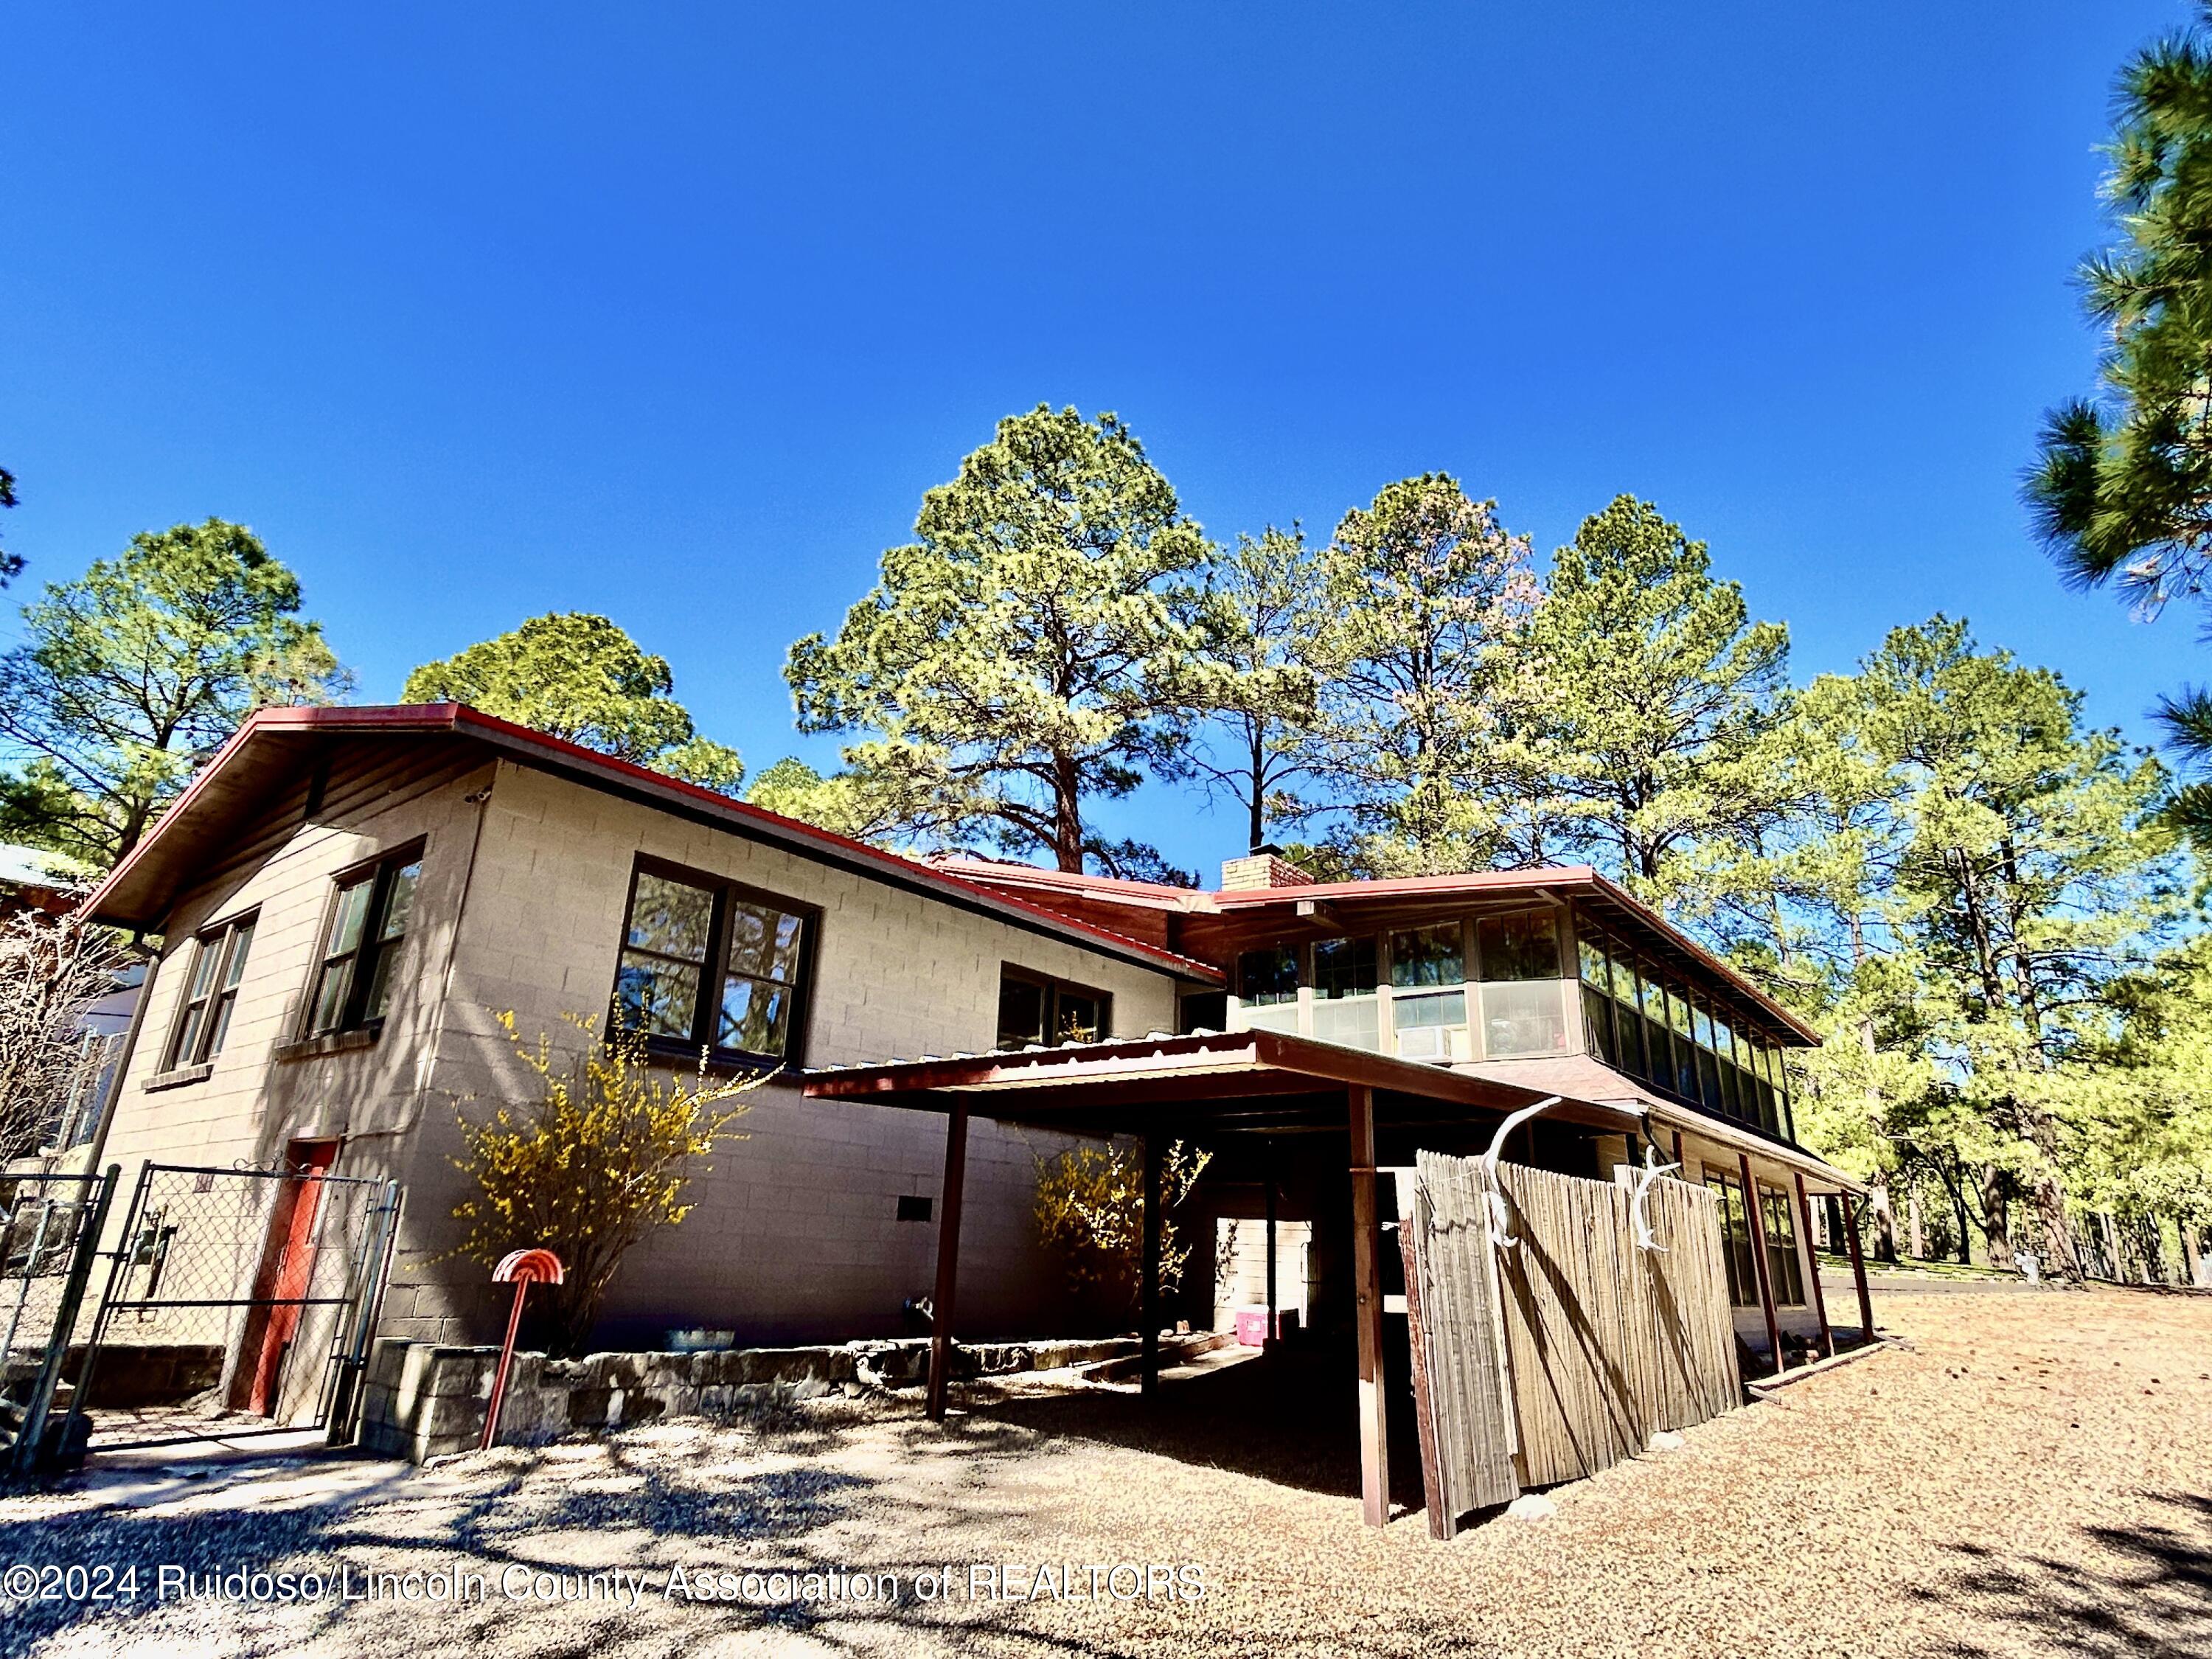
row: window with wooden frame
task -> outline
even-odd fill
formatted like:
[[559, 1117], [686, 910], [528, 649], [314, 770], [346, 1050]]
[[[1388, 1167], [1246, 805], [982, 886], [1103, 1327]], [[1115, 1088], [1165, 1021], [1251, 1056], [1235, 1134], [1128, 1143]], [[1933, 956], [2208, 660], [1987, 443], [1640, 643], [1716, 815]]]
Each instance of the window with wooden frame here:
[[650, 1047], [779, 1066], [798, 1063], [817, 913], [787, 900], [653, 860], [640, 860], [634, 872], [611, 1011], [611, 1024], [641, 1033]]
[[1731, 1304], [1738, 1307], [1755, 1307], [1760, 1304], [1756, 1255], [1742, 1185], [1737, 1179], [1709, 1169], [1705, 1179], [1718, 1201], [1723, 1249], [1723, 1258]]
[[398, 958], [410, 925], [421, 871], [422, 848], [418, 843], [343, 873], [336, 881], [301, 1036], [306, 1038], [380, 1029], [392, 999]]
[[1089, 1043], [1104, 1040], [1110, 1028], [1110, 995], [1099, 991], [1006, 965], [1002, 968], [996, 1047], [1007, 1049]]
[[1476, 928], [1484, 1056], [1492, 1059], [1558, 1054], [1566, 1051], [1568, 1033], [1559, 982], [1561, 974], [1555, 915], [1550, 911], [1539, 911], [1480, 919]]
[[186, 994], [171, 1032], [161, 1068], [165, 1072], [205, 1063], [221, 1052], [233, 1016], [258, 915], [251, 913], [204, 931], [192, 940], [191, 971], [186, 981]]
[[1807, 1301], [1802, 1272], [1796, 1245], [1796, 1211], [1790, 1195], [1782, 1189], [1759, 1184], [1760, 1211], [1769, 1267], [1769, 1279], [1778, 1306], [1801, 1307]]

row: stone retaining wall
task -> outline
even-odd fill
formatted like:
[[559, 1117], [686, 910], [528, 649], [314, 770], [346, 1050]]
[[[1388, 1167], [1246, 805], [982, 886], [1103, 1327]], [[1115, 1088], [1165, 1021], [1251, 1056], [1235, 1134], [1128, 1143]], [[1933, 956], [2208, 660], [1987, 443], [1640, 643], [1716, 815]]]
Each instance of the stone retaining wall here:
[[[728, 1412], [745, 1406], [914, 1385], [926, 1376], [928, 1346], [926, 1339], [806, 1347], [741, 1349], [702, 1352], [611, 1352], [560, 1361], [537, 1352], [517, 1352], [501, 1422], [500, 1443], [538, 1444], [568, 1433], [600, 1431], [665, 1417]], [[365, 1450], [416, 1462], [474, 1448], [480, 1441], [499, 1349], [489, 1346], [453, 1346], [386, 1339], [377, 1343], [366, 1381], [360, 1444]], [[954, 1375], [964, 1377], [1086, 1365], [1126, 1358], [1138, 1351], [1135, 1338], [955, 1346]]]

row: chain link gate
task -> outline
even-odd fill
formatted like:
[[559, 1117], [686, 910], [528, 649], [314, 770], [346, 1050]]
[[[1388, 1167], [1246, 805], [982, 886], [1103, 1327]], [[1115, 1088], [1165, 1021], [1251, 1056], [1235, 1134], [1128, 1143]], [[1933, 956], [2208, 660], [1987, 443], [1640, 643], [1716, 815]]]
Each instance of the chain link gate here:
[[134, 1190], [115, 1247], [71, 1407], [70, 1430], [86, 1421], [91, 1452], [243, 1435], [323, 1430], [334, 1444], [349, 1437], [396, 1235], [403, 1188], [398, 1182], [327, 1173], [333, 1145], [318, 1158], [278, 1169], [145, 1164]]
[[27, 1474], [46, 1462], [52, 1404], [64, 1383], [70, 1346], [119, 1170], [112, 1164], [104, 1175], [32, 1173], [0, 1177], [0, 1480]]

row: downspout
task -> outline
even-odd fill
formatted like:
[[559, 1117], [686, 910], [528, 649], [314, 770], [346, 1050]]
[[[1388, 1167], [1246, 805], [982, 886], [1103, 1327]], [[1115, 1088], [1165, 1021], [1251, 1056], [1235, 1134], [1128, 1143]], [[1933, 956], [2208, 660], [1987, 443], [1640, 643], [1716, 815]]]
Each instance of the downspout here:
[[[498, 778], [501, 762], [493, 761], [489, 776], [483, 785], [463, 798], [465, 803], [477, 805], [477, 811], [462, 883], [453, 911], [447, 959], [441, 979], [438, 1008], [428, 1053], [433, 1072], [442, 1050], [448, 1027], [459, 945], [490, 799]], [[430, 1083], [427, 1076], [417, 1093], [417, 1109], [407, 1119], [392, 1126], [389, 1133], [396, 1138], [410, 1132], [420, 1121], [422, 1099], [430, 1092]]]
[[109, 1085], [102, 1102], [99, 1119], [83, 1166], [87, 1174], [97, 1170], [135, 1054], [144, 1019], [154, 994], [161, 957], [157, 953], [149, 953], [144, 975]]

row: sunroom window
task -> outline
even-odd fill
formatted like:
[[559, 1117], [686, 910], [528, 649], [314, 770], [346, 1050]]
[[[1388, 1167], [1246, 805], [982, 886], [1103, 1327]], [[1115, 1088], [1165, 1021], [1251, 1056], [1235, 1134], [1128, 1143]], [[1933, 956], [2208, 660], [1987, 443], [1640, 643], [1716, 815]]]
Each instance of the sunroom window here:
[[1376, 940], [1365, 936], [1322, 939], [1314, 944], [1314, 1037], [1320, 1041], [1370, 1049], [1379, 1048], [1378, 981]]
[[1391, 1016], [1400, 1055], [1411, 1058], [1448, 1059], [1453, 1055], [1453, 1033], [1468, 1026], [1464, 929], [1455, 922], [1396, 931], [1389, 934]]
[[1495, 1059], [1564, 1053], [1567, 1047], [1567, 1033], [1561, 992], [1556, 923], [1551, 911], [1484, 919], [1477, 929], [1485, 1055]]
[[1243, 953], [1238, 961], [1238, 999], [1246, 1027], [1295, 1034], [1298, 1026], [1297, 992], [1299, 982], [1299, 959], [1296, 949], [1289, 946], [1271, 946]]

